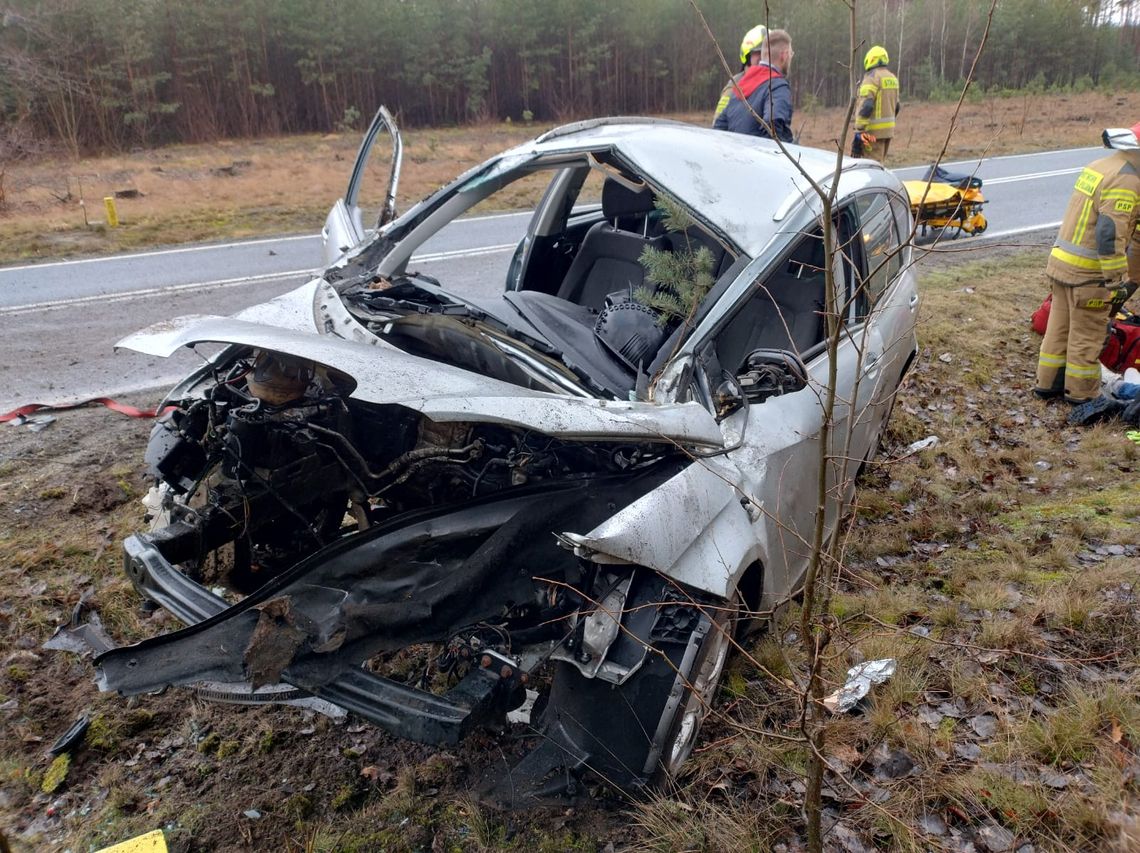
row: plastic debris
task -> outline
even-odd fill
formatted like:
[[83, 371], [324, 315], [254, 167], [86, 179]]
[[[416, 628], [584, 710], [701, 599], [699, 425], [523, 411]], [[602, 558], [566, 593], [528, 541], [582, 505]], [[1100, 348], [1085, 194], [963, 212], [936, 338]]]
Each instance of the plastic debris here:
[[869, 693], [872, 686], [886, 681], [895, 674], [897, 659], [880, 659], [859, 664], [849, 669], [846, 681], [843, 687], [823, 699], [823, 705], [833, 713], [846, 713], [855, 707], [857, 703]]
[[38, 432], [47, 428], [56, 421], [55, 416], [42, 414], [40, 415], [21, 415], [9, 420], [8, 423], [13, 426], [26, 426], [31, 432]]
[[106, 848], [101, 849], [96, 853], [167, 853], [168, 849], [162, 829], [158, 829]]
[[940, 437], [932, 435], [920, 440], [914, 442], [906, 447], [901, 455], [904, 457], [920, 452], [924, 450], [934, 448], [940, 444]]
[[50, 755], [57, 756], [66, 752], [72, 752], [82, 743], [87, 730], [90, 725], [90, 718], [85, 715], [77, 720], [52, 746], [49, 750]]
[[81, 621], [87, 608], [84, 600], [75, 606], [70, 623], [58, 627], [52, 637], [42, 644], [44, 649], [66, 651], [78, 654], [88, 654], [97, 655], [114, 647], [114, 644], [104, 629], [97, 613], [91, 611], [87, 616], [87, 621]]

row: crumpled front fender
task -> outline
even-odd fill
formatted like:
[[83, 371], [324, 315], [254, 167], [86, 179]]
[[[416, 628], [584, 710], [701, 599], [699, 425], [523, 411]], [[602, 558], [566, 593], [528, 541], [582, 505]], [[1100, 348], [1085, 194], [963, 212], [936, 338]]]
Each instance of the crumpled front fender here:
[[645, 566], [679, 582], [724, 598], [730, 598], [744, 571], [755, 562], [765, 563], [767, 549], [762, 526], [755, 526], [740, 492], [731, 484], [741, 478], [726, 459], [697, 460], [654, 491], [649, 492], [584, 535], [564, 532], [563, 539], [582, 555], [601, 563], [629, 563]]

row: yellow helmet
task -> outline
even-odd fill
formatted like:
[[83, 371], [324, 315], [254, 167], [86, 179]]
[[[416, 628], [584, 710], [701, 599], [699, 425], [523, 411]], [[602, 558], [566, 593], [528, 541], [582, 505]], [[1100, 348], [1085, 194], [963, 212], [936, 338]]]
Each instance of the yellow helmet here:
[[874, 45], [866, 53], [864, 59], [864, 66], [865, 72], [870, 69], [879, 65], [885, 65], [889, 63], [889, 57], [886, 49], [878, 45]]
[[759, 25], [749, 30], [742, 39], [740, 50], [740, 59], [742, 64], [747, 64], [749, 55], [752, 52], [759, 49], [767, 36], [768, 30], [766, 26]]

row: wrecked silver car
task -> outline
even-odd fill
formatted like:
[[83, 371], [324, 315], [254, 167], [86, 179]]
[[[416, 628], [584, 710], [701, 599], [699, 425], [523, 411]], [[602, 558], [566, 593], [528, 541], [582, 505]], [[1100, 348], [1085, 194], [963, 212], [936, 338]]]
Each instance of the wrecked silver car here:
[[[826, 259], [833, 258], [842, 333], [835, 356], [838, 391], [828, 528], [838, 524], [857, 467], [874, 454], [899, 383], [915, 353], [916, 284], [903, 238], [911, 230], [908, 200], [899, 182], [875, 163], [849, 160], [840, 174], [829, 243], [824, 240], [819, 201], [801, 170], [826, 187], [834, 180], [834, 154], [791, 146], [794, 163], [771, 142], [664, 121], [611, 118], [558, 128], [476, 167], [396, 218], [394, 204], [401, 149], [390, 115], [381, 111], [366, 138], [352, 183], [325, 226], [328, 267], [319, 279], [232, 317], [183, 317], [132, 335], [119, 345], [161, 357], [203, 343], [224, 347], [170, 392], [145, 454], [157, 484], [149, 499], [153, 526], [125, 540], [125, 569], [138, 590], [188, 627], [98, 656], [99, 686], [127, 695], [202, 684], [237, 699], [317, 697], [414, 741], [453, 745], [478, 726], [496, 726], [531, 693], [533, 747], [510, 774], [513, 799], [567, 789], [587, 770], [629, 790], [676, 776], [714, 699], [735, 630], [795, 595], [809, 559], [829, 358], [825, 339]], [[416, 269], [414, 252], [442, 229], [523, 179], [546, 185], [493, 297], [466, 295]], [[374, 232], [365, 228], [357, 198], [360, 164], [384, 129], [393, 136], [391, 188]], [[423, 677], [409, 681], [385, 675], [376, 658], [416, 644], [431, 644]]]

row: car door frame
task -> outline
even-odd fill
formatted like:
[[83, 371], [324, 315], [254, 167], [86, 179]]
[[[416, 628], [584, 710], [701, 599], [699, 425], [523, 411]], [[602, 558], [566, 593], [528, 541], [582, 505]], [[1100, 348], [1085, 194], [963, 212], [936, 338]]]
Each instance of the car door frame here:
[[373, 148], [381, 130], [386, 130], [392, 141], [392, 160], [388, 186], [383, 204], [375, 228], [379, 230], [396, 217], [396, 198], [402, 163], [403, 144], [401, 135], [392, 114], [382, 104], [377, 111], [362, 140], [344, 196], [335, 202], [329, 212], [321, 232], [323, 258], [326, 266], [331, 266], [348, 252], [363, 242], [369, 235], [369, 229], [364, 225], [358, 199], [361, 183]]

